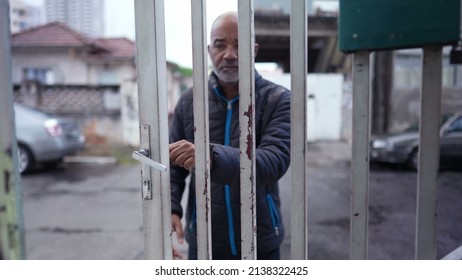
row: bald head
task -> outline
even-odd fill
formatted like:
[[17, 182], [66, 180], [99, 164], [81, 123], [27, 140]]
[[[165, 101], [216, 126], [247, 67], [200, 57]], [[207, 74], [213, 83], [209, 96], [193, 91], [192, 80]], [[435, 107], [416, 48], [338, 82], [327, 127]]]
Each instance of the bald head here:
[[210, 37], [211, 41], [213, 41], [214, 33], [215, 35], [217, 31], [225, 26], [235, 26], [237, 31], [238, 23], [238, 16], [237, 12], [226, 12], [217, 17], [212, 24]]
[[[221, 15], [213, 22], [210, 35], [210, 44], [208, 47], [209, 54], [213, 65], [214, 71], [221, 85], [225, 84], [237, 84], [239, 76], [238, 73], [238, 14], [235, 12], [228, 12]], [[256, 55], [258, 51], [258, 44], [255, 44], [255, 50], [254, 54]]]

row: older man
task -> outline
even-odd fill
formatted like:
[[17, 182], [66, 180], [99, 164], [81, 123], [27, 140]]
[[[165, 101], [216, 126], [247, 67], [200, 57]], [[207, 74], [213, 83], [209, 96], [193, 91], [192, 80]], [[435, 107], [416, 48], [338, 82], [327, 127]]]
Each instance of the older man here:
[[[238, 33], [238, 17], [236, 12], [229, 12], [219, 16], [212, 25], [210, 43], [207, 49], [213, 65], [213, 71], [209, 77], [208, 88], [209, 111], [211, 170], [212, 259], [240, 259], [240, 185], [239, 114]], [[284, 232], [281, 213], [278, 181], [288, 169], [290, 161], [290, 93], [287, 89], [263, 79], [259, 74], [255, 72], [255, 114], [256, 160], [257, 259], [280, 259], [279, 247], [283, 240]], [[197, 259], [197, 242], [194, 167], [195, 161], [193, 104], [193, 93], [191, 88], [181, 96], [174, 113], [170, 135], [170, 147], [172, 206], [172, 226], [178, 237], [179, 242], [182, 243], [184, 234], [189, 245], [189, 259]], [[183, 232], [180, 219], [184, 213], [180, 203], [186, 185], [185, 179], [191, 172], [192, 176], [189, 185], [189, 194], [186, 215], [187, 223]], [[255, 55], [260, 47], [255, 43]]]

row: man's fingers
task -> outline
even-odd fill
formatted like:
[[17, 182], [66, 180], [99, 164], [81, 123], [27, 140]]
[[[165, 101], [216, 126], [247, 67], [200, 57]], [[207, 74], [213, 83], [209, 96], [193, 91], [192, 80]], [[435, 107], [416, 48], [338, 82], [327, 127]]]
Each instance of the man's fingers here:
[[190, 145], [191, 144], [192, 146], [192, 143], [188, 141], [184, 140], [182, 140], [169, 144], [169, 152], [171, 152], [176, 149], [182, 147], [186, 145]]
[[191, 168], [195, 167], [195, 156], [193, 155], [191, 156], [187, 159], [184, 162], [184, 168], [189, 169], [193, 169]]
[[175, 164], [179, 166], [183, 167], [186, 169], [191, 169], [195, 164], [195, 156], [194, 154], [184, 153], [175, 159]]
[[182, 140], [169, 144], [169, 150], [170, 152], [174, 149], [182, 145], [185, 140]]
[[[177, 239], [180, 244], [183, 244], [183, 232], [181, 222], [181, 220], [178, 215], [174, 214], [172, 214], [172, 227], [173, 231], [175, 231], [177, 235]], [[174, 246], [172, 246], [173, 254], [174, 259], [183, 259], [183, 256], [181, 252], [177, 250]]]
[[175, 232], [176, 230], [177, 235], [177, 239], [180, 244], [183, 244], [184, 240], [184, 236], [182, 227], [181, 226], [180, 224], [176, 229]]
[[195, 158], [195, 148], [194, 144], [185, 140], [180, 140], [180, 141], [173, 143], [169, 145], [169, 155], [171, 163], [187, 169], [190, 169], [194, 167], [195, 163], [194, 156]]
[[177, 236], [177, 239], [180, 244], [183, 244], [184, 241], [183, 240], [184, 236], [182, 227], [181, 222], [181, 221], [178, 215], [173, 214], [172, 217], [172, 230], [176, 232]]
[[172, 251], [173, 255], [173, 258], [176, 259], [183, 259], [183, 254], [174, 247], [172, 247], [173, 253]]
[[181, 145], [177, 142], [169, 145], [169, 154], [170, 160], [174, 162], [178, 156], [180, 156], [182, 154]]

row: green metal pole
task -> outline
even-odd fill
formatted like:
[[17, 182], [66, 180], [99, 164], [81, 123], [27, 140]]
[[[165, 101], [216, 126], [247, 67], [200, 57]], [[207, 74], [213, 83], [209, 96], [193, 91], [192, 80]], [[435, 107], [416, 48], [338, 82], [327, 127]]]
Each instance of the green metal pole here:
[[17, 167], [17, 147], [16, 136], [14, 126], [14, 120], [11, 69], [11, 58], [9, 12], [9, 4], [8, 0], [0, 0], [0, 70], [0, 107], [0, 259], [25, 259], [24, 232], [22, 209], [22, 192], [20, 186], [20, 179]]

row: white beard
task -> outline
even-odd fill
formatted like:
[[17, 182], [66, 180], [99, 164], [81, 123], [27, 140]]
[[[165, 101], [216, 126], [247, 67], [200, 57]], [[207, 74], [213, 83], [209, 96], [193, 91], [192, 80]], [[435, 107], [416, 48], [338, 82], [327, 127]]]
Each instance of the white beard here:
[[239, 80], [239, 75], [238, 71], [223, 71], [213, 67], [214, 71], [216, 75], [222, 82], [229, 83], [237, 83]]

